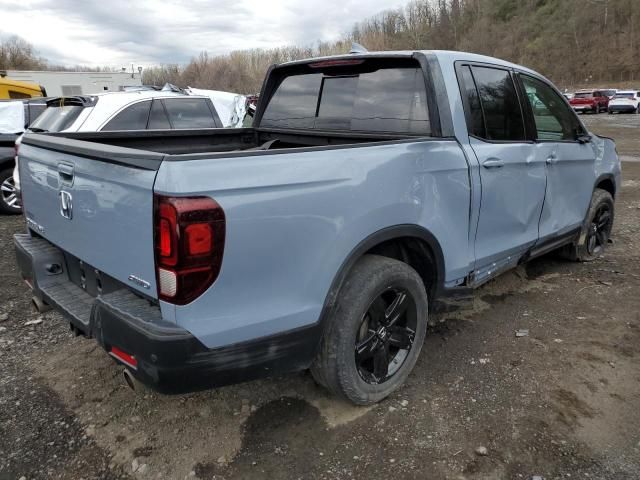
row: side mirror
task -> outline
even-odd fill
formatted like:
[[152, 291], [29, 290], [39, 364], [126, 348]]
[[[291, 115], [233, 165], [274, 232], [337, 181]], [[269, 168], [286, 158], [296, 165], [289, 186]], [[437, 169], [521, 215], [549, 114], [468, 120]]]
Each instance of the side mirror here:
[[580, 144], [584, 144], [588, 143], [592, 140], [592, 136], [588, 134], [582, 133], [578, 133], [576, 137], [576, 139]]

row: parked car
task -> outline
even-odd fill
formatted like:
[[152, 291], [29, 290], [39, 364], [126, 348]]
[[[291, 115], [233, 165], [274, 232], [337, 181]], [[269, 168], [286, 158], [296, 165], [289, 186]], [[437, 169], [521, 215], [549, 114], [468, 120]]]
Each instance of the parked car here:
[[22, 103], [18, 101], [0, 102], [0, 212], [7, 213], [16, 213], [20, 211], [14, 185], [12, 181], [12, 174], [15, 154], [14, 143], [17, 137], [24, 129], [24, 111]]
[[[35, 132], [85, 132], [127, 130], [184, 129], [203, 128], [221, 128], [229, 125], [221, 120], [213, 103], [216, 96], [212, 94], [203, 95], [187, 94], [180, 90], [157, 91], [152, 89], [107, 93], [89, 96], [59, 97], [49, 98], [45, 103], [46, 109], [38, 119], [30, 124], [29, 129]], [[19, 197], [19, 169], [16, 168], [11, 179], [5, 180], [12, 183], [13, 192]], [[221, 99], [225, 121], [231, 121], [233, 112], [226, 109], [227, 96]], [[18, 138], [16, 145], [18, 152], [22, 140]], [[19, 163], [17, 155], [15, 163]]]
[[50, 99], [47, 103], [47, 108], [42, 114], [30, 127], [31, 131], [38, 132], [89, 132], [122, 130], [222, 128], [222, 123], [211, 100], [205, 96], [190, 96], [179, 92], [167, 91], [135, 91], [131, 92], [113, 92], [88, 96], [59, 97]]
[[16, 214], [21, 212], [20, 200], [12, 173], [14, 171], [16, 151], [15, 143], [19, 136], [38, 115], [46, 108], [45, 99], [36, 97], [22, 100], [0, 100], [0, 213], [11, 214]]
[[636, 90], [631, 90], [627, 91], [618, 91], [615, 97], [609, 102], [608, 109], [608, 113], [612, 114], [616, 112], [621, 113], [639, 113], [640, 92]]
[[[93, 338], [123, 367], [125, 380], [136, 389], [141, 383], [166, 393], [191, 391], [309, 367], [319, 384], [359, 405], [378, 402], [402, 384], [414, 367], [425, 338], [429, 314], [463, 305], [474, 289], [510, 268], [557, 248], [569, 259], [587, 261], [600, 257], [607, 245], [614, 217], [614, 198], [620, 186], [620, 165], [613, 140], [590, 134], [551, 82], [532, 70], [494, 58], [457, 52], [415, 51], [362, 53], [297, 61], [271, 67], [264, 83], [252, 128], [226, 130], [25, 134], [20, 152], [20, 171], [28, 232], [14, 236], [19, 268], [39, 309], [52, 306], [67, 316], [74, 331]], [[533, 110], [530, 98], [545, 106]]]
[[0, 71], [0, 99], [10, 99], [14, 100], [35, 97], [41, 97], [46, 96], [46, 91], [44, 87], [35, 83], [21, 81], [8, 78], [5, 71]]
[[569, 101], [575, 111], [583, 113], [586, 112], [599, 113], [607, 110], [609, 99], [602, 90], [580, 90], [574, 94], [574, 97]]

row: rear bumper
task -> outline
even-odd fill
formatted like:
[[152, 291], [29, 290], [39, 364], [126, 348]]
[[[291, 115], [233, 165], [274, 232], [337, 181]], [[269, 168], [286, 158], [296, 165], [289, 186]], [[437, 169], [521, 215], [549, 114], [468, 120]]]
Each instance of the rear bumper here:
[[592, 111], [596, 110], [598, 106], [597, 105], [589, 104], [585, 104], [583, 105], [572, 105], [572, 108], [576, 111]]
[[[87, 337], [93, 337], [108, 352], [115, 347], [134, 356], [137, 363], [136, 369], [125, 365], [138, 380], [161, 393], [183, 393], [215, 387], [286, 372], [307, 368], [313, 359], [320, 336], [319, 325], [296, 330], [239, 344], [209, 349], [189, 332], [172, 323], [163, 320], [158, 306], [124, 288], [94, 297], [69, 280], [62, 251], [45, 240], [25, 234], [14, 235], [15, 252], [22, 277], [31, 287], [34, 295], [57, 310], [69, 320], [74, 331]], [[55, 263], [60, 269], [50, 269]]]
[[636, 111], [636, 107], [632, 105], [609, 105], [608, 110], [608, 111], [613, 112], [634, 112]]

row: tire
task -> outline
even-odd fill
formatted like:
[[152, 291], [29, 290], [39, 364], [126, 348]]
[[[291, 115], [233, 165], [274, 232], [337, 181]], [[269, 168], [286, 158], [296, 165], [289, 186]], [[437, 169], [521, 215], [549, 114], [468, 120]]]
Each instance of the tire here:
[[425, 287], [418, 273], [408, 265], [395, 259], [373, 255], [366, 255], [356, 263], [340, 290], [334, 311], [326, 326], [319, 351], [311, 367], [311, 372], [316, 381], [333, 393], [358, 405], [368, 405], [381, 401], [403, 384], [416, 363], [426, 335], [428, 308], [428, 300]]
[[15, 191], [15, 187], [13, 181], [13, 168], [9, 168], [0, 171], [0, 212], [7, 214], [20, 214], [22, 211], [20, 203]]
[[611, 115], [613, 114], [613, 111], [612, 110], [608, 110], [608, 114]]
[[[573, 261], [587, 262], [595, 260], [603, 255], [609, 240], [614, 219], [614, 203], [613, 198], [610, 193], [604, 190], [596, 188], [593, 193], [590, 206], [578, 241], [566, 246], [561, 252], [563, 257]], [[606, 213], [606, 219], [602, 214]]]

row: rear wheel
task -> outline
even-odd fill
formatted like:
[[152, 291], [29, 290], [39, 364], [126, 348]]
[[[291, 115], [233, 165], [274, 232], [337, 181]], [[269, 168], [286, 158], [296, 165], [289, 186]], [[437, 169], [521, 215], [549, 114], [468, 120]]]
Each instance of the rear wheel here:
[[609, 241], [613, 224], [614, 216], [614, 203], [613, 198], [609, 192], [601, 189], [595, 189], [592, 198], [590, 207], [578, 241], [564, 248], [562, 252], [566, 258], [579, 261], [591, 261], [603, 255]]
[[21, 213], [21, 206], [13, 180], [13, 169], [10, 168], [0, 171], [0, 212], [11, 214], [17, 214]]
[[373, 255], [365, 255], [354, 267], [341, 290], [334, 314], [325, 330], [320, 350], [311, 369], [314, 378], [333, 393], [343, 397], [358, 405], [373, 404], [383, 399], [404, 383], [416, 362], [426, 334], [427, 322], [427, 294], [423, 283], [416, 271], [406, 264], [397, 260]]

